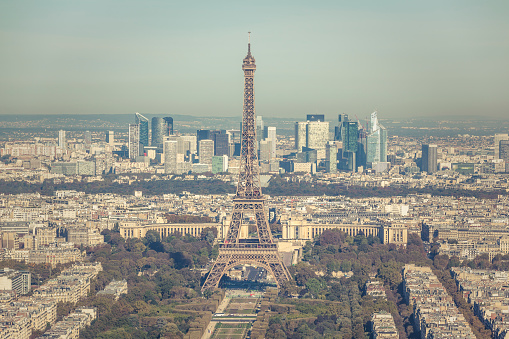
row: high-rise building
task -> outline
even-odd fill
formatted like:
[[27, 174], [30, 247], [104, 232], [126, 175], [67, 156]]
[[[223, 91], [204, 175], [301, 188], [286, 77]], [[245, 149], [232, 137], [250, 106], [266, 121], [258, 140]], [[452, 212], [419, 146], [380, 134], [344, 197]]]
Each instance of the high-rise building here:
[[114, 131], [107, 131], [106, 134], [106, 143], [107, 143], [112, 146], [114, 145]]
[[377, 117], [377, 113], [376, 111], [371, 114], [370, 128], [367, 137], [367, 149], [366, 162], [370, 164], [377, 162], [387, 162], [387, 132], [386, 128], [379, 123]]
[[276, 158], [276, 150], [277, 138], [276, 127], [268, 126], [267, 125], [264, 129], [264, 133], [263, 138], [265, 139], [272, 140], [271, 145], [271, 158]]
[[67, 145], [66, 140], [66, 131], [62, 130], [59, 130], [58, 139], [58, 147], [62, 149], [66, 149]]
[[212, 158], [214, 155], [214, 140], [205, 139], [198, 142], [199, 146], [199, 163], [204, 164], [212, 164]]
[[157, 147], [162, 148], [165, 136], [168, 136], [167, 131], [166, 125], [164, 119], [160, 117], [153, 117], [151, 123], [152, 136], [151, 139], [151, 145]]
[[317, 121], [324, 122], [324, 115], [322, 114], [310, 114], [309, 116], [308, 114], [306, 120], [309, 121]]
[[163, 118], [165, 125], [165, 133], [164, 131], [165, 136], [173, 135], [174, 133], [174, 122], [172, 117], [165, 117]]
[[91, 132], [87, 130], [86, 132], [85, 130], [84, 137], [84, 143], [87, 147], [91, 147], [90, 146], [92, 142], [92, 139]]
[[176, 174], [177, 172], [177, 152], [178, 142], [175, 140], [165, 140], [163, 145], [164, 155], [164, 162], [165, 174]]
[[422, 147], [422, 161], [421, 170], [422, 172], [433, 173], [437, 171], [438, 159], [437, 145], [427, 144], [423, 144]]
[[499, 143], [499, 159], [502, 159], [505, 163], [505, 172], [509, 172], [509, 140], [501, 140]]
[[269, 138], [270, 139], [276, 140], [276, 127], [269, 126], [265, 126], [263, 136], [264, 140], [265, 139]]
[[356, 167], [360, 167], [361, 165], [364, 169], [366, 165], [367, 149], [367, 133], [365, 129], [361, 127], [358, 131], [358, 143], [356, 155]]
[[255, 146], [258, 151], [259, 144], [262, 139], [263, 139], [264, 127], [264, 122], [262, 118], [262, 116], [257, 116], [256, 119], [256, 140], [257, 142]]
[[314, 149], [325, 149], [326, 145], [329, 140], [329, 122], [317, 121], [308, 121], [306, 128], [306, 147]]
[[151, 146], [149, 144], [149, 121], [146, 117], [139, 113], [135, 113], [135, 123], [139, 125], [139, 131], [140, 155], [143, 155], [143, 147], [147, 146]]
[[326, 146], [326, 162], [325, 160], [326, 166], [326, 172], [329, 173], [337, 173], [337, 154], [338, 152], [336, 144], [332, 142], [328, 142]]
[[300, 152], [301, 152], [303, 147], [306, 147], [306, 134], [307, 122], [296, 122], [295, 127], [295, 147], [299, 153]]
[[348, 115], [343, 113], [338, 115], [338, 126], [335, 126], [334, 139], [336, 141], [342, 141], [343, 136], [342, 138], [343, 123], [348, 121]]
[[273, 160], [272, 151], [272, 146], [275, 142], [271, 139], [264, 139], [260, 141], [259, 154], [259, 159], [260, 161], [269, 162]]
[[296, 122], [295, 127], [295, 144], [296, 148], [300, 153], [304, 147], [319, 150], [323, 152], [321, 159], [324, 157], [326, 144], [329, 140], [329, 122], [315, 121], [308, 121], [304, 122]]
[[214, 140], [214, 155], [219, 156], [225, 155], [229, 156], [229, 149], [230, 151], [229, 142], [229, 135], [225, 133], [227, 132], [225, 131], [220, 131], [220, 133], [214, 133], [213, 138], [214, 136], [213, 142]]
[[257, 116], [256, 119], [256, 126], [257, 130], [261, 131], [262, 133], [264, 129], [264, 122], [262, 116]]
[[495, 134], [494, 138], [495, 150], [495, 159], [501, 159], [500, 152], [500, 142], [502, 141], [509, 140], [509, 135], [507, 134]]
[[139, 140], [140, 126], [139, 124], [129, 124], [128, 138], [129, 158], [132, 159], [136, 159], [136, 157], [140, 155], [140, 144]]
[[212, 159], [212, 173], [215, 174], [220, 173], [227, 172], [228, 168], [228, 157], [227, 155], [224, 155], [220, 156], [213, 156]]
[[182, 141], [183, 153], [187, 156], [197, 153], [197, 139], [196, 135], [183, 135], [179, 137]]
[[196, 137], [197, 135], [197, 141], [199, 142], [201, 140], [207, 139], [211, 139], [210, 135], [211, 131], [209, 130], [199, 129], [201, 130], [197, 130]]
[[358, 148], [358, 122], [350, 121], [343, 121], [342, 126], [341, 132], [343, 147], [343, 152], [357, 152]]

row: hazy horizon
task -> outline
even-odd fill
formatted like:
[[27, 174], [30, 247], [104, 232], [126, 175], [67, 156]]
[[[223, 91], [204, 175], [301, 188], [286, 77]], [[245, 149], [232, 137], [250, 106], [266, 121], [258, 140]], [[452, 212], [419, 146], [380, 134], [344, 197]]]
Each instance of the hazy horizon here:
[[128, 114], [138, 111], [155, 114], [235, 117], [242, 113], [243, 76], [240, 64], [247, 51], [247, 31], [252, 31], [252, 52], [257, 64], [255, 76], [256, 110], [258, 115], [300, 120], [307, 114], [320, 113], [332, 120], [340, 112], [363, 118], [376, 109], [382, 119], [474, 117], [479, 116], [491, 119], [503, 119], [509, 117], [509, 101], [505, 84], [509, 74], [508, 3], [503, 1], [433, 1], [413, 3], [401, 1], [351, 3], [343, 1], [312, 3], [297, 1], [242, 3], [225, 1], [215, 2], [176, 3], [160, 1], [90, 1], [85, 2], [21, 1], [0, 3], [0, 72], [0, 115], [35, 114]]

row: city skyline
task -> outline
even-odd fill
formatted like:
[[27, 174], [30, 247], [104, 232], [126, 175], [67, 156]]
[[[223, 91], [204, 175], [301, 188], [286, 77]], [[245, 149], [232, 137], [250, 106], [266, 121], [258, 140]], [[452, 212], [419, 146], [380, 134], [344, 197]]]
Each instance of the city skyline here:
[[310, 4], [301, 3], [244, 5], [220, 3], [214, 5], [203, 3], [197, 9], [186, 4], [115, 2], [105, 4], [97, 2], [57, 4], [53, 1], [40, 4], [18, 2], [0, 4], [0, 31], [4, 53], [0, 58], [3, 76], [0, 82], [0, 115], [17, 114], [99, 114], [141, 112], [157, 114], [185, 114], [197, 116], [238, 116], [242, 108], [238, 101], [242, 78], [237, 68], [247, 37], [246, 31], [252, 31], [252, 41], [261, 60], [257, 93], [258, 115], [286, 118], [308, 114], [324, 114], [330, 117], [340, 113], [365, 114], [376, 109], [388, 118], [448, 116], [456, 117], [481, 115], [490, 118], [505, 118], [509, 105], [503, 86], [509, 72], [505, 62], [509, 45], [503, 33], [508, 24], [505, 19], [508, 7], [503, 1], [484, 5], [472, 2], [409, 4], [392, 1], [383, 5], [373, 2], [361, 4], [332, 3]]

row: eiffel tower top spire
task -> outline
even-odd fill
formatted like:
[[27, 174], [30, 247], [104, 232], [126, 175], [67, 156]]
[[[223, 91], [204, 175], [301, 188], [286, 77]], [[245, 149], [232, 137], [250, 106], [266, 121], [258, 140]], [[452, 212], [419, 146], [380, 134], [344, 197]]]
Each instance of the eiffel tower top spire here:
[[[250, 46], [250, 33], [252, 32], [247, 32], [249, 33], [248, 42], [248, 51], [246, 56], [243, 60], [243, 67], [242, 67], [246, 75], [249, 73], [249, 75], [254, 76], [254, 70], [256, 70], [255, 59], [252, 55], [251, 53]], [[246, 72], [251, 70], [253, 72]]]

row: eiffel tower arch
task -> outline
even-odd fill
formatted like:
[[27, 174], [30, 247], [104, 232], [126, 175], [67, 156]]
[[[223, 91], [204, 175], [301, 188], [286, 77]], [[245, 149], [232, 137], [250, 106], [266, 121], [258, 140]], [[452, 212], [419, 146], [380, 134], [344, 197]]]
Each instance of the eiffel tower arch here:
[[[243, 61], [242, 67], [245, 79], [242, 130], [241, 153], [241, 163], [239, 171], [239, 177], [230, 225], [224, 243], [220, 244], [219, 254], [202, 287], [202, 291], [218, 287], [221, 278], [231, 268], [244, 264], [248, 264], [265, 268], [274, 278], [278, 287], [284, 282], [291, 278], [290, 273], [282, 261], [270, 229], [265, 208], [265, 198], [262, 194], [260, 180], [258, 158], [256, 147], [256, 134], [254, 100], [254, 73], [256, 69], [255, 60], [250, 51], [250, 43], [248, 43], [248, 52]], [[255, 242], [247, 242], [240, 238], [240, 229], [245, 215], [251, 215], [255, 218], [258, 238]]]

